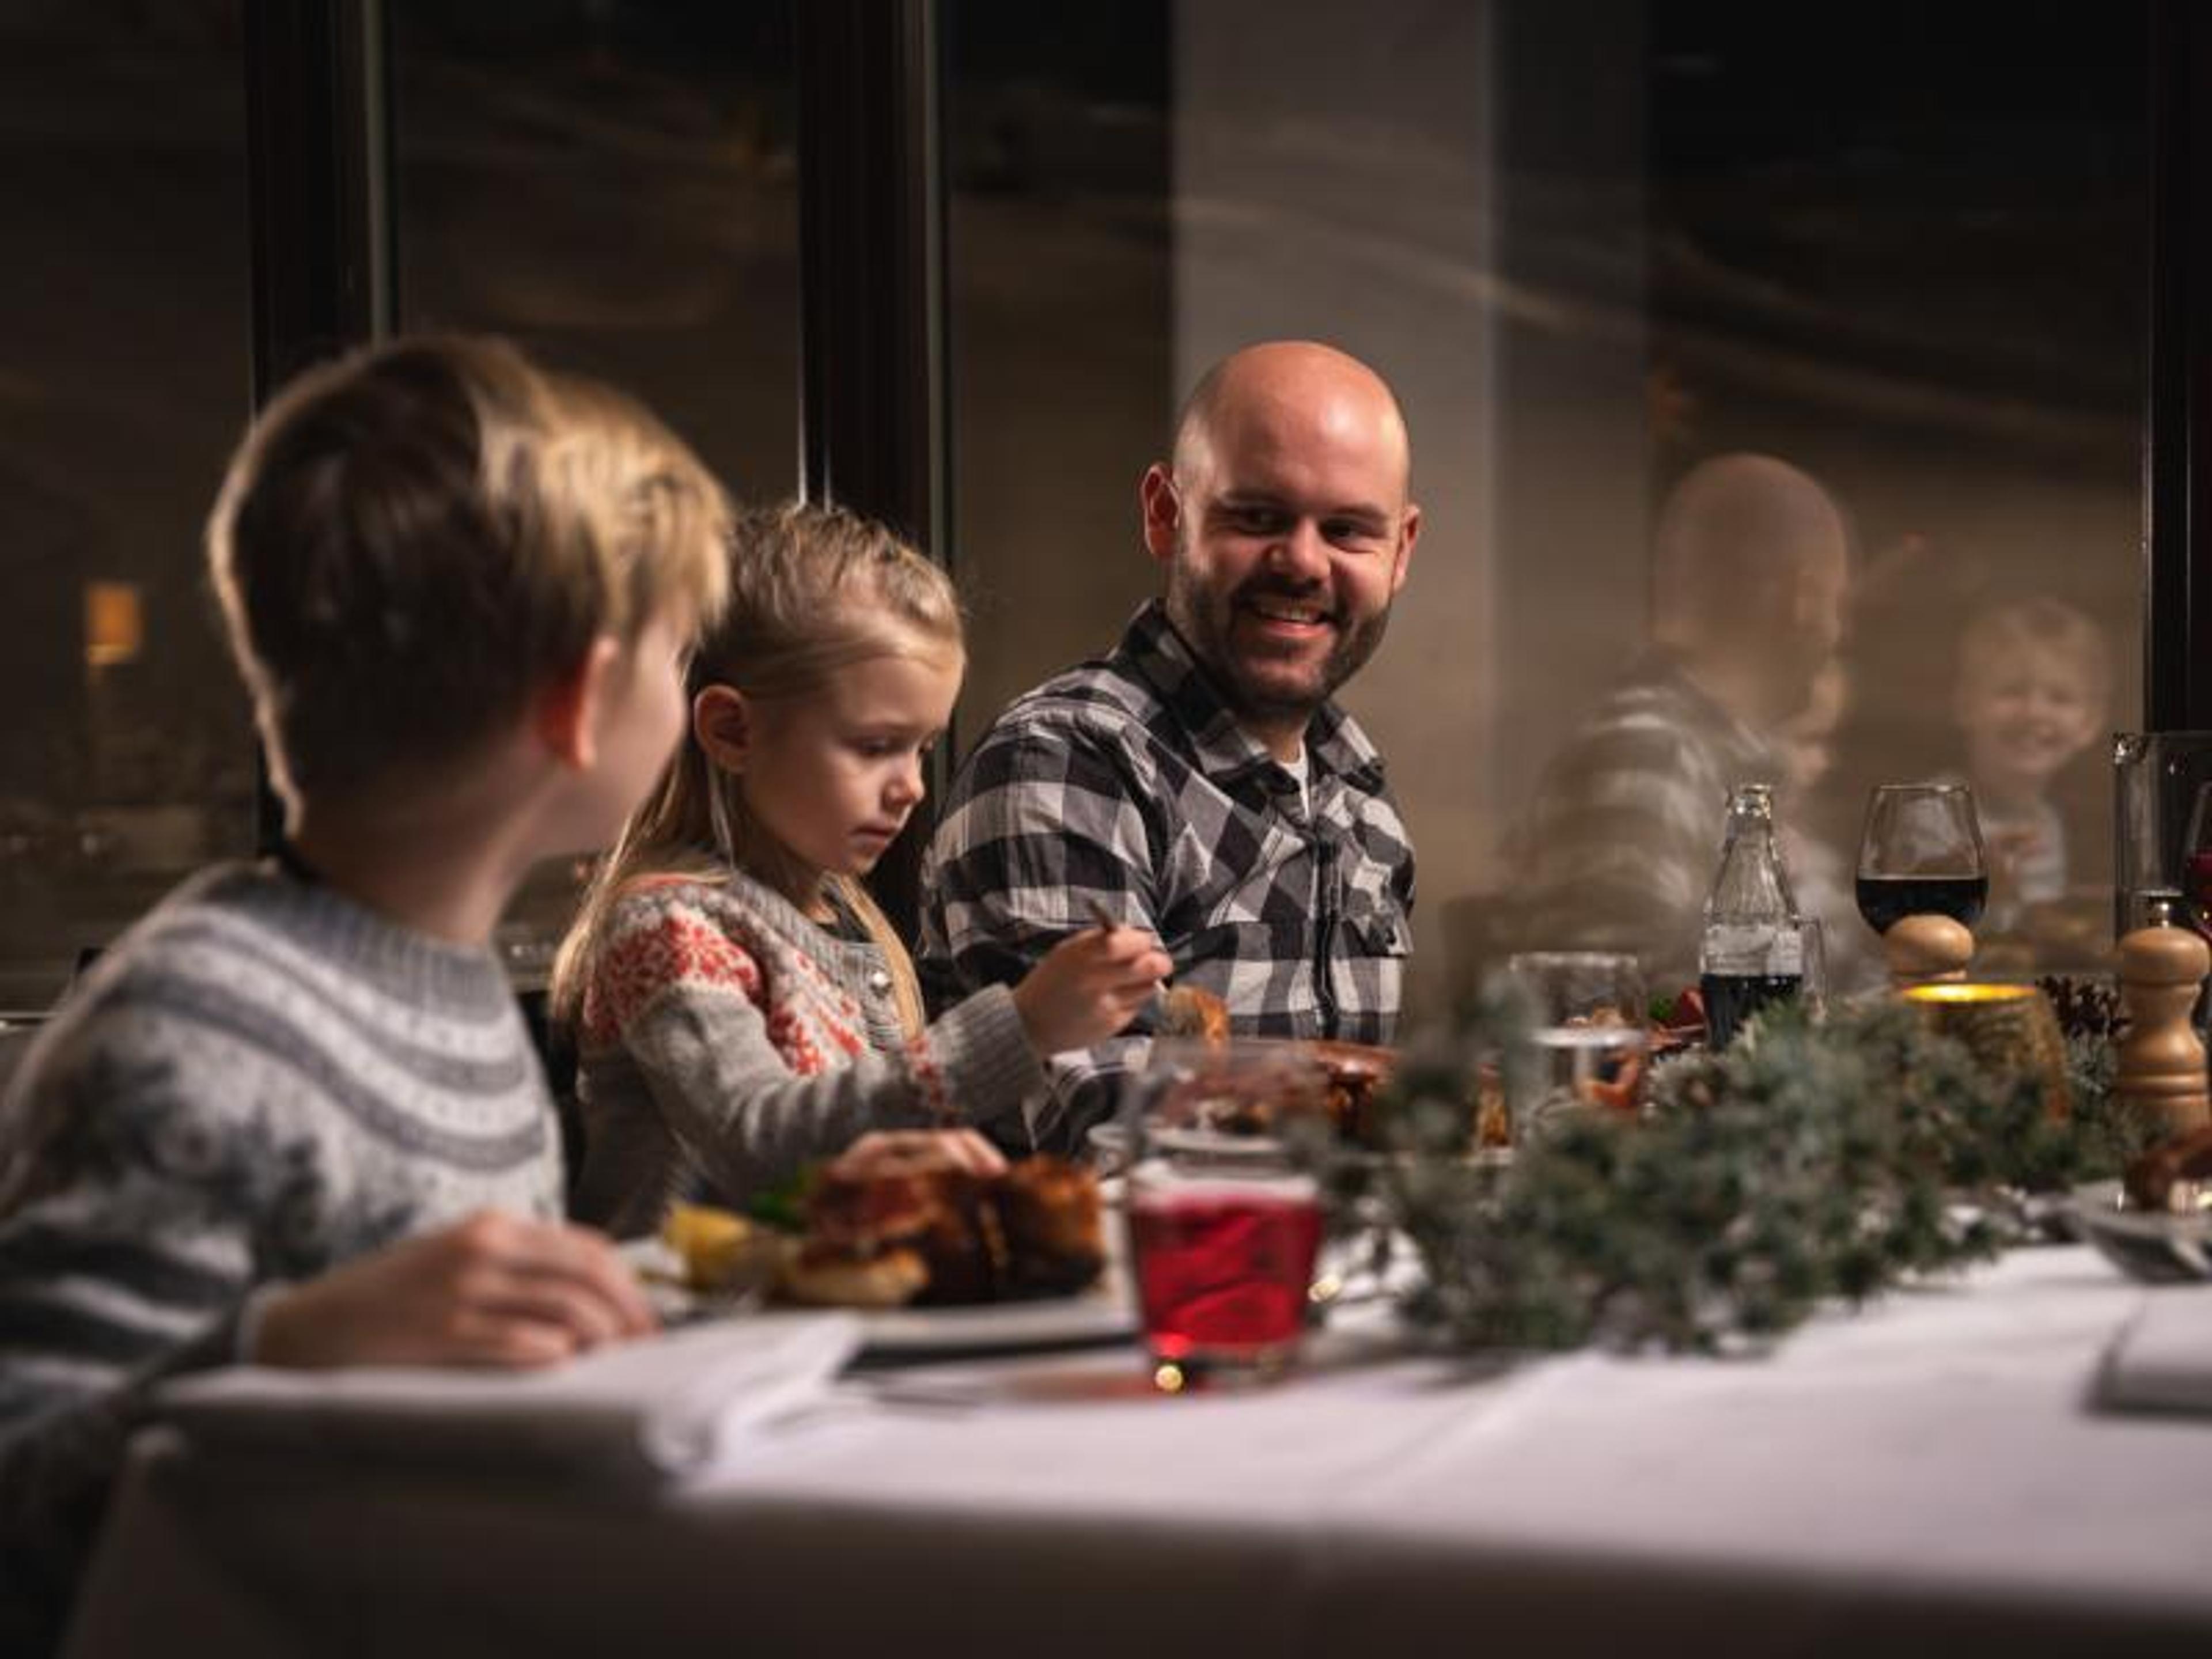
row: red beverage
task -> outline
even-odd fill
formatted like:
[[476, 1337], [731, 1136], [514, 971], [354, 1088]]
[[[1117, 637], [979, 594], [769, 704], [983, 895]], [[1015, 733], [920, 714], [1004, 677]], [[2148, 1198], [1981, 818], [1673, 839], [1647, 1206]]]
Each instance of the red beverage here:
[[1301, 1335], [1322, 1224], [1318, 1200], [1311, 1192], [1224, 1182], [1195, 1182], [1149, 1191], [1134, 1186], [1128, 1199], [1132, 1249], [1146, 1337], [1155, 1356], [1165, 1360], [1251, 1364], [1285, 1356]]
[[2193, 917], [2199, 932], [2212, 939], [2212, 850], [2201, 850], [2190, 853], [2185, 862], [2185, 881], [2189, 915]]

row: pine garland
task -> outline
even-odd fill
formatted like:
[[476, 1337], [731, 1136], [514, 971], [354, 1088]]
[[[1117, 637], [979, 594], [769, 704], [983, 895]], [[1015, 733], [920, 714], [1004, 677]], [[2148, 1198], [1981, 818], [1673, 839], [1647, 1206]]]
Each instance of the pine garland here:
[[2087, 1036], [2068, 1043], [2075, 1113], [2063, 1124], [2046, 1121], [2033, 1081], [1991, 1077], [1957, 1040], [1937, 1035], [1910, 1008], [1887, 1001], [1840, 1011], [1823, 1022], [1787, 1005], [1764, 1014], [1725, 1053], [1692, 1053], [1658, 1066], [1649, 1116], [1638, 1122], [1601, 1113], [1578, 1114], [1499, 1170], [1468, 1155], [1469, 1054], [1515, 1054], [1516, 1011], [1495, 1000], [1472, 1009], [1453, 1041], [1408, 1056], [1385, 1103], [1392, 1155], [1335, 1166], [1338, 1191], [1381, 1201], [1392, 1223], [1412, 1241], [1426, 1272], [1406, 1312], [1458, 1346], [1559, 1348], [1589, 1343], [1711, 1352], [1759, 1344], [1786, 1331], [1831, 1297], [1858, 1304], [1905, 1278], [1984, 1258], [2028, 1235], [2034, 1218], [2024, 1196], [2116, 1173], [2144, 1139], [2113, 1103], [2110, 1045]]

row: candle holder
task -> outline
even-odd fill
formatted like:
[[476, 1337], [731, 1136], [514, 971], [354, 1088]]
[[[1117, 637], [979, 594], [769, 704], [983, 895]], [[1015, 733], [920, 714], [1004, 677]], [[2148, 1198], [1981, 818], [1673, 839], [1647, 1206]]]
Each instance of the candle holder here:
[[2062, 1121], [2072, 1114], [2065, 1045], [2053, 1007], [2039, 988], [2024, 984], [1954, 981], [1923, 983], [1907, 988], [1900, 993], [1936, 1032], [1960, 1040], [1983, 1066], [1996, 1075], [2033, 1079], [2046, 1118]]

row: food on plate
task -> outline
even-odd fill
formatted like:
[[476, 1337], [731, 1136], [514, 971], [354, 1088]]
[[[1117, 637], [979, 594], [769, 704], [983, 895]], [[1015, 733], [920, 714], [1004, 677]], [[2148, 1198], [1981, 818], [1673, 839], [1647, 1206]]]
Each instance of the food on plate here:
[[2124, 1185], [2128, 1201], [2138, 1209], [2161, 1213], [2194, 1214], [2207, 1207], [2207, 1199], [2212, 1199], [2212, 1126], [2199, 1128], [2146, 1152], [2127, 1166]]
[[913, 1301], [929, 1281], [930, 1267], [917, 1250], [896, 1246], [864, 1255], [804, 1245], [784, 1271], [780, 1288], [789, 1299], [817, 1306], [867, 1309], [902, 1306]]
[[761, 1288], [775, 1279], [787, 1250], [788, 1241], [776, 1231], [745, 1217], [711, 1206], [680, 1202], [672, 1206], [661, 1229], [661, 1239], [681, 1265], [683, 1282], [694, 1291], [721, 1292]]
[[1672, 998], [1655, 998], [1650, 1011], [1650, 1022], [1654, 1054], [1663, 1055], [1685, 1048], [1702, 1045], [1707, 1040], [1707, 1015], [1701, 988], [1687, 986]]
[[806, 1230], [795, 1257], [784, 1269], [781, 1289], [795, 1301], [862, 1306], [992, 1302], [1072, 1293], [1092, 1283], [1104, 1266], [1098, 1185], [1089, 1171], [1055, 1158], [1034, 1157], [989, 1175], [963, 1167], [943, 1153], [920, 1146], [890, 1157], [840, 1159], [823, 1170], [805, 1200]]
[[1224, 1042], [1230, 1036], [1230, 1017], [1225, 1003], [1218, 995], [1196, 987], [1177, 986], [1162, 993], [1159, 1031], [1164, 1036], [1196, 1037], [1212, 1042]]
[[[1336, 1040], [1251, 1039], [1242, 1058], [1226, 1059], [1217, 1072], [1202, 1063], [1178, 1085], [1188, 1121], [1210, 1132], [1231, 1135], [1273, 1134], [1291, 1121], [1326, 1117], [1340, 1139], [1364, 1145], [1376, 1145], [1382, 1132], [1376, 1105], [1382, 1085], [1389, 1079], [1395, 1058], [1390, 1049]], [[1275, 1063], [1255, 1062], [1255, 1052], [1271, 1055]]]
[[1340, 1138], [1365, 1146], [1379, 1144], [1382, 1127], [1376, 1109], [1377, 1096], [1390, 1075], [1395, 1056], [1387, 1049], [1350, 1042], [1317, 1041], [1309, 1045], [1321, 1062], [1327, 1077], [1326, 1108]]

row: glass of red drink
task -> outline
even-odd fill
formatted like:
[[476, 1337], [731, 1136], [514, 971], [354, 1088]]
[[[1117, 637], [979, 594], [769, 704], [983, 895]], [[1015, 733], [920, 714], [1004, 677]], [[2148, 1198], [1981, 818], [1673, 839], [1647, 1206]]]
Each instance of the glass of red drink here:
[[1294, 1043], [1239, 1038], [1218, 1044], [1163, 1038], [1133, 1084], [1129, 1126], [1134, 1157], [1126, 1181], [1129, 1251], [1145, 1338], [1161, 1386], [1171, 1389], [1214, 1371], [1271, 1374], [1294, 1358], [1307, 1326], [1316, 1255], [1323, 1229], [1318, 1183], [1294, 1153], [1301, 1133], [1326, 1133], [1328, 1073], [1315, 1054]]

